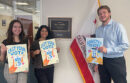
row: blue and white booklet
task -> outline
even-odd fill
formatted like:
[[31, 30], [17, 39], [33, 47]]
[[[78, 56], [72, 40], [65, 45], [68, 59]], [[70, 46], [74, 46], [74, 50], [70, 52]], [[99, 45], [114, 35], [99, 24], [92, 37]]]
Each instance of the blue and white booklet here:
[[86, 38], [86, 59], [88, 63], [101, 64], [103, 64], [103, 53], [102, 53], [99, 51], [98, 50], [99, 47], [103, 46], [103, 38]]

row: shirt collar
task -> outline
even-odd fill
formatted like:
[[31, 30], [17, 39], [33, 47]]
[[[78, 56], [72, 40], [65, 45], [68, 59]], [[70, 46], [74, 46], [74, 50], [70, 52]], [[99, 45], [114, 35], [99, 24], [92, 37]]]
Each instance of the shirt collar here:
[[111, 19], [107, 25], [111, 25], [112, 23], [112, 19]]
[[[107, 26], [111, 25], [113, 20], [111, 18], [109, 22], [106, 26]], [[103, 28], [103, 25], [102, 26]]]

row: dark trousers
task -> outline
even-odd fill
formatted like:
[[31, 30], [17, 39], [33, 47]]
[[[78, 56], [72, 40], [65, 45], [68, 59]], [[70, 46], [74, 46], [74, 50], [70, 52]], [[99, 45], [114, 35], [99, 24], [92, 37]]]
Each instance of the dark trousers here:
[[54, 67], [49, 67], [51, 68], [41, 69], [43, 68], [39, 69], [35, 69], [35, 75], [37, 79], [38, 83], [53, 83], [53, 79], [54, 71]]
[[121, 57], [117, 58], [103, 58], [103, 65], [99, 65], [98, 70], [99, 68], [100, 79], [101, 83], [111, 83], [111, 78], [114, 82], [115, 83], [127, 83], [126, 76], [126, 65], [124, 57]]

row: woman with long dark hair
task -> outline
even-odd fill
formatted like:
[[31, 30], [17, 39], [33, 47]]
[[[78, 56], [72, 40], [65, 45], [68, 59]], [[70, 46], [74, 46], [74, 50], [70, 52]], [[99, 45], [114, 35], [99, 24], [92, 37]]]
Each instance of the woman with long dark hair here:
[[[44, 25], [42, 25], [38, 30], [35, 37], [35, 40], [31, 46], [31, 51], [33, 52], [33, 56], [31, 57], [33, 57], [34, 65], [35, 76], [36, 76], [38, 83], [53, 83], [54, 68], [54, 65], [44, 66], [43, 65], [42, 58], [40, 50], [39, 41], [47, 40], [52, 38], [52, 33], [50, 31], [48, 26]], [[59, 51], [59, 48], [57, 48], [57, 51]]]
[[28, 58], [30, 61], [30, 56], [29, 49], [30, 47], [28, 39], [26, 38], [23, 30], [23, 26], [21, 22], [18, 20], [12, 20], [9, 25], [9, 27], [7, 31], [7, 39], [3, 40], [3, 41], [1, 45], [1, 52], [0, 61], [5, 62], [4, 71], [4, 76], [7, 81], [7, 83], [27, 83], [27, 73], [25, 73], [23, 72], [10, 74], [9, 71], [8, 62], [7, 58], [8, 60], [6, 53], [7, 55], [7, 47], [5, 46], [10, 45], [25, 44], [27, 44], [28, 48]]

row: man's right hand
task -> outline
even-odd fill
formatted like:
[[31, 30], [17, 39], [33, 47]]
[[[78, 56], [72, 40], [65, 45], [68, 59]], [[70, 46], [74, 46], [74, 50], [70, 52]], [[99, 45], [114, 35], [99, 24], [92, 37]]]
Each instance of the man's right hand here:
[[98, 65], [95, 65], [94, 67], [94, 71], [97, 72], [98, 72]]

